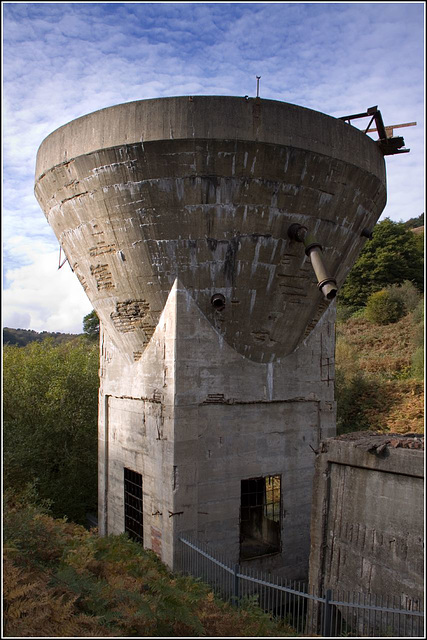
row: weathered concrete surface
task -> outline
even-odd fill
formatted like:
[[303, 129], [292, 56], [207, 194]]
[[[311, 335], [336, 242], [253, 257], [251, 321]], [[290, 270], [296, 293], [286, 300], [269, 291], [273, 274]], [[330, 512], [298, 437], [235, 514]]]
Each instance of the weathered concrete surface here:
[[[238, 561], [241, 480], [281, 475], [281, 551], [249, 563], [299, 579], [307, 577], [314, 451], [322, 439], [335, 433], [333, 303], [323, 300], [303, 245], [287, 238], [288, 227], [295, 222], [307, 226], [322, 246], [327, 272], [341, 284], [363, 246], [362, 229], [374, 227], [386, 200], [384, 157], [373, 140], [344, 122], [298, 106], [266, 100], [199, 96], [140, 101], [101, 110], [65, 125], [46, 138], [38, 151], [35, 193], [71, 265], [101, 319], [99, 443], [99, 520], [101, 533], [118, 533], [124, 530], [123, 468], [143, 475], [144, 545], [155, 550], [170, 567], [176, 566], [178, 533], [189, 530]], [[213, 308], [212, 295], [224, 296], [224, 309]]]
[[273, 570], [295, 579], [307, 577], [311, 496], [315, 451], [321, 440], [335, 433], [335, 404], [333, 398], [334, 305], [311, 334], [283, 363], [254, 363], [234, 351], [203, 315], [186, 289], [177, 281], [172, 289], [158, 325], [147, 348], [138, 362], [129, 364], [103, 329], [101, 344], [101, 407], [109, 407], [100, 416], [100, 493], [99, 497], [101, 534], [123, 532], [123, 467], [133, 468], [143, 475], [144, 505], [144, 545], [152, 549], [153, 530], [160, 542], [162, 559], [171, 566], [177, 565], [177, 538], [180, 532], [190, 532], [237, 563], [239, 559], [240, 484], [242, 479], [277, 474], [282, 476], [281, 554], [246, 561], [249, 565]]
[[[111, 107], [75, 120], [49, 135], [38, 150], [35, 193], [75, 272], [110, 336], [131, 361], [139, 358], [151, 338], [171, 288], [177, 276], [191, 294], [201, 310], [233, 349], [257, 362], [272, 362], [289, 354], [312, 329], [327, 307], [302, 244], [288, 239], [287, 230], [293, 222], [306, 225], [322, 245], [327, 270], [340, 286], [365, 242], [360, 231], [374, 226], [386, 202], [384, 158], [373, 140], [344, 122], [307, 109], [274, 101], [216, 97], [153, 99]], [[225, 307], [219, 315], [210, 302], [216, 292], [225, 296]]]
[[402, 597], [401, 606], [406, 607], [405, 598], [423, 600], [424, 580], [424, 451], [411, 447], [415, 438], [359, 433], [332, 439], [324, 442], [316, 459], [311, 526], [310, 585], [317, 593], [327, 588], [386, 596]]

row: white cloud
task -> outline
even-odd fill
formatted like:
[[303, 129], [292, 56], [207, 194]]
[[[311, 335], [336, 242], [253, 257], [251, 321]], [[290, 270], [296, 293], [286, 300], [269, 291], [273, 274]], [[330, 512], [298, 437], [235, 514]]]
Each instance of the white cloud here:
[[[37, 331], [58, 331], [68, 333], [82, 333], [82, 318], [91, 311], [92, 307], [80, 284], [67, 263], [58, 271], [58, 252], [39, 253], [35, 246], [28, 254], [32, 259], [31, 264], [24, 265], [10, 270], [7, 275], [9, 286], [3, 291], [3, 325], [18, 328], [30, 328]], [[43, 250], [43, 245], [38, 244], [39, 248]]]
[[[401, 130], [411, 154], [387, 158], [388, 202], [384, 214], [396, 220], [418, 216], [424, 209], [424, 4], [415, 2], [397, 3], [138, 3], [7, 3], [2, 4], [4, 28], [3, 65], [4, 80], [3, 121], [4, 144], [3, 229], [7, 308], [10, 323], [30, 312], [31, 329], [68, 321], [64, 309], [83, 308], [84, 295], [76, 279], [70, 271], [66, 287], [60, 284], [68, 266], [44, 283], [49, 268], [43, 260], [56, 251], [57, 242], [33, 196], [35, 158], [39, 144], [51, 131], [75, 118], [104, 107], [133, 100], [181, 94], [256, 95], [256, 75], [261, 75], [261, 97], [295, 103], [336, 116], [359, 112], [378, 103], [387, 125], [417, 120], [419, 126]], [[35, 245], [39, 248], [37, 255], [30, 248]], [[45, 285], [47, 292], [45, 297], [40, 289]], [[31, 300], [31, 312], [25, 305]], [[69, 304], [76, 295], [76, 305]]]

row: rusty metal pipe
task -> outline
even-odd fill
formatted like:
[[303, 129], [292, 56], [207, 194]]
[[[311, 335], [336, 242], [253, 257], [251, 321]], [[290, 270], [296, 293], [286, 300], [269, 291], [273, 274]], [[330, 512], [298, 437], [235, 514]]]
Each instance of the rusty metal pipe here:
[[288, 230], [288, 235], [291, 239], [303, 243], [305, 247], [305, 254], [309, 257], [318, 282], [318, 287], [324, 295], [325, 299], [330, 300], [334, 299], [337, 293], [337, 289], [336, 280], [328, 275], [322, 256], [322, 247], [313, 234], [309, 233], [307, 228], [298, 224], [293, 224]]
[[318, 286], [326, 299], [331, 300], [336, 297], [337, 287], [335, 279], [329, 277], [326, 271], [322, 256], [322, 251], [320, 246], [316, 246], [308, 249], [306, 253], [310, 258], [314, 271], [318, 281]]

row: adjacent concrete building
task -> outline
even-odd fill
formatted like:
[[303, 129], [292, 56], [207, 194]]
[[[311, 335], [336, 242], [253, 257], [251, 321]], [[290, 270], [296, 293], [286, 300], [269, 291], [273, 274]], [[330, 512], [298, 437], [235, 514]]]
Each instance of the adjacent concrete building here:
[[[360, 432], [327, 440], [322, 445], [316, 459], [311, 530], [310, 587], [318, 594], [329, 588], [343, 593], [354, 592], [375, 594], [377, 598], [383, 597], [383, 607], [388, 597], [397, 596], [401, 601], [390, 600], [390, 606], [411, 610], [421, 610], [424, 597], [424, 437], [415, 435], [383, 434]], [[375, 635], [375, 625], [380, 623], [382, 615], [370, 616], [369, 610], [362, 616], [347, 609], [341, 612], [355, 632], [370, 629], [370, 635]], [[392, 626], [402, 624], [402, 620], [390, 618], [390, 634], [399, 636], [402, 630]], [[407, 625], [416, 624], [420, 621], [407, 619]]]
[[321, 440], [335, 434], [334, 374], [334, 293], [344, 280], [386, 203], [384, 154], [373, 140], [343, 121], [294, 105], [269, 100], [196, 96], [139, 101], [108, 108], [77, 119], [49, 135], [38, 150], [35, 193], [70, 263], [100, 318], [99, 521], [101, 534], [127, 531], [174, 568], [180, 531], [190, 532], [234, 559], [299, 579], [307, 576], [312, 482], [315, 452]]

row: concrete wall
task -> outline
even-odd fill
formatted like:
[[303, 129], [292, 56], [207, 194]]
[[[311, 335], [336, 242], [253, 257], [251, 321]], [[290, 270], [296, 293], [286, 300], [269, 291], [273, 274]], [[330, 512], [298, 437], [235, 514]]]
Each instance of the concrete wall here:
[[392, 440], [388, 435], [366, 434], [352, 434], [325, 441], [317, 457], [314, 484], [311, 531], [310, 585], [317, 592], [327, 588], [402, 598], [400, 605], [406, 607], [406, 598], [422, 600], [424, 587], [424, 451], [405, 447], [405, 436], [396, 436]]
[[108, 429], [104, 414], [100, 420], [100, 521], [103, 533], [119, 533], [124, 529], [123, 467], [127, 466], [143, 475], [144, 501], [144, 544], [153, 549], [153, 538], [163, 560], [172, 567], [177, 564], [176, 539], [180, 532], [190, 532], [234, 561], [239, 561], [240, 484], [242, 479], [277, 474], [282, 475], [281, 553], [247, 561], [248, 565], [275, 571], [296, 579], [306, 578], [308, 568], [311, 491], [315, 454], [321, 440], [335, 433], [335, 404], [333, 398], [334, 306], [327, 312], [309, 338], [290, 356], [278, 363], [264, 364], [251, 362], [231, 349], [203, 315], [186, 289], [176, 281], [153, 337], [139, 361], [129, 366], [104, 331], [101, 349], [101, 406], [108, 407]]
[[143, 479], [144, 535], [144, 547], [155, 549], [167, 564], [172, 565], [173, 533], [174, 520], [168, 517], [174, 511], [174, 423], [175, 347], [175, 292], [171, 292], [170, 304], [164, 310], [152, 341], [144, 353], [142, 361], [130, 365], [127, 359], [109, 338], [108, 334], [101, 325], [100, 347], [100, 380], [98, 466], [99, 481], [98, 510], [98, 521], [101, 535], [122, 533], [124, 529], [124, 467], [141, 474]]

